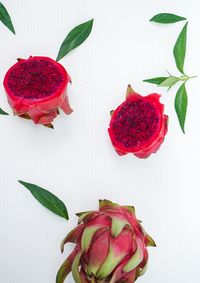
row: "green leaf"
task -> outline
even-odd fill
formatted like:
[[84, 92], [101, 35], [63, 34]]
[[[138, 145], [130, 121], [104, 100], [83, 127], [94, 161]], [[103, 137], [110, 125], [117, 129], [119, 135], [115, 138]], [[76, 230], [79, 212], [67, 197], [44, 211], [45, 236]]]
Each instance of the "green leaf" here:
[[142, 80], [145, 82], [151, 83], [154, 84], [159, 85], [169, 77], [156, 77], [154, 78]]
[[18, 182], [28, 189], [35, 198], [45, 207], [56, 214], [68, 220], [68, 213], [65, 204], [58, 198], [50, 192], [36, 185], [32, 184], [22, 181], [19, 180]]
[[8, 12], [1, 2], [0, 3], [0, 21], [14, 34], [15, 34], [15, 30], [13, 25], [9, 14], [8, 13]]
[[188, 102], [187, 94], [185, 86], [185, 83], [181, 85], [181, 86], [178, 90], [175, 99], [175, 109], [178, 117], [179, 123], [183, 132], [184, 134], [185, 132], [184, 128], [186, 115], [187, 110], [187, 106]]
[[186, 50], [187, 31], [187, 29], [188, 21], [183, 28], [175, 44], [173, 52], [176, 63], [176, 65], [179, 71], [183, 74], [184, 74], [184, 65]]
[[77, 26], [71, 30], [63, 42], [61, 46], [56, 60], [58, 61], [71, 51], [82, 44], [88, 37], [90, 35], [93, 25], [93, 19], [92, 19]]
[[154, 16], [154, 17], [149, 20], [155, 22], [159, 23], [166, 24], [174, 23], [185, 20], [187, 19], [184, 17], [179, 16], [174, 14], [168, 13], [161, 13]]
[[0, 107], [0, 115], [10, 115], [2, 109]]
[[160, 82], [159, 86], [167, 87], [171, 87], [175, 85], [178, 81], [179, 81], [181, 80], [177, 77], [171, 76], [169, 77], [161, 83]]

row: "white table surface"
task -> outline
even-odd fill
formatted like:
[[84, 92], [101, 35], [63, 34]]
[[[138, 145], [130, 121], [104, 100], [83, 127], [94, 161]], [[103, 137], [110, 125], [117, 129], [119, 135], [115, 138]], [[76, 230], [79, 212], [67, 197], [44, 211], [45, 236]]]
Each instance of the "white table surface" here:
[[[55, 131], [12, 116], [0, 116], [1, 144], [0, 149], [0, 282], [9, 283], [54, 283], [57, 270], [68, 254], [72, 247], [66, 247], [64, 255], [60, 254], [59, 243], [70, 229], [76, 225], [75, 212], [97, 209], [99, 198], [106, 198], [118, 203], [135, 205], [138, 218], [143, 220], [144, 227], [155, 240], [158, 248], [149, 248], [150, 256], [148, 272], [137, 282], [150, 283], [200, 283], [199, 269], [200, 207], [199, 165], [200, 155], [199, 115], [200, 95], [199, 91], [200, 77], [189, 82], [187, 86], [189, 101], [185, 137], [181, 132], [174, 109], [174, 99], [176, 88], [168, 93], [165, 89], [141, 82], [146, 78], [165, 75], [165, 69], [178, 76], [172, 54], [174, 43], [184, 23], [163, 26], [154, 24], [148, 21], [152, 16], [160, 12], [172, 12], [189, 18], [188, 40], [185, 69], [189, 75], [199, 75], [200, 55], [199, 2], [195, 0], [186, 1], [178, 0], [159, 1], [109, 0], [62, 0], [52, 1], [3, 0], [3, 4], [7, 7], [16, 29], [16, 37], [0, 23], [0, 106], [6, 111], [12, 113], [6, 99], [2, 84], [5, 73], [18, 57], [26, 58], [30, 55], [43, 55], [55, 58], [61, 43], [67, 34], [74, 26], [91, 18], [95, 19], [93, 31], [88, 40], [79, 48], [60, 61], [72, 76], [73, 85], [69, 87], [69, 98], [74, 111], [70, 116], [61, 115], [54, 121]], [[170, 116], [169, 131], [159, 152], [146, 160], [141, 160], [129, 155], [120, 158], [112, 147], [107, 131], [110, 118], [109, 111], [117, 107], [124, 99], [126, 88], [129, 83], [141, 94], [156, 92], [163, 94], [162, 101], [166, 106], [166, 113]], [[56, 216], [41, 206], [22, 186], [17, 183], [18, 179], [37, 184], [51, 191], [66, 203], [70, 217], [69, 223]], [[73, 282], [70, 276], [65, 282]]]

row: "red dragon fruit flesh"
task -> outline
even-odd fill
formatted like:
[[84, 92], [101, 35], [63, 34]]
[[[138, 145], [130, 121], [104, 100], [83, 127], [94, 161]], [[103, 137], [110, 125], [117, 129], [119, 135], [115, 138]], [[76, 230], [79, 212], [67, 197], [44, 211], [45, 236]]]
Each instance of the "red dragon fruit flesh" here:
[[144, 230], [139, 220], [137, 220], [134, 207], [130, 206], [121, 206], [110, 201], [106, 200], [100, 200], [98, 211], [93, 211], [80, 213], [76, 214], [79, 218], [78, 226], [66, 236], [61, 245], [61, 251], [63, 252], [65, 243], [75, 243], [75, 248], [60, 268], [57, 274], [56, 283], [63, 283], [68, 275], [71, 271], [75, 282], [78, 283], [134, 283], [138, 277], [144, 274], [147, 268], [148, 260], [148, 255], [147, 246], [155, 246], [155, 242]]
[[4, 85], [9, 103], [13, 110], [15, 115], [17, 115], [23, 118], [32, 119], [35, 124], [42, 124], [49, 127], [54, 127], [51, 123], [59, 113], [59, 107], [67, 114], [69, 114], [73, 111], [70, 107], [66, 91], [67, 85], [71, 80], [69, 75], [61, 64], [48, 57], [36, 56], [32, 56], [27, 59], [18, 59], [18, 62], [11, 67], [7, 72], [4, 79]]
[[130, 85], [128, 87], [126, 100], [115, 110], [111, 112], [111, 119], [108, 131], [113, 145], [116, 151], [120, 155], [124, 155], [128, 153], [131, 153], [140, 158], [146, 158], [157, 151], [160, 147], [164, 140], [164, 138], [167, 133], [168, 116], [164, 114], [164, 105], [160, 103], [160, 95], [155, 93], [146, 96], [142, 96], [139, 94], [134, 92]]

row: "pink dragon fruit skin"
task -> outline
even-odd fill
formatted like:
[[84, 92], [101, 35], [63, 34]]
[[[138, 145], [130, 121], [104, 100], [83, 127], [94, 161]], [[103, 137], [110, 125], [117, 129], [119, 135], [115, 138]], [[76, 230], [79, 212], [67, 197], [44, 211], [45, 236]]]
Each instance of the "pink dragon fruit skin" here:
[[155, 242], [145, 231], [136, 217], [134, 207], [128, 206], [121, 206], [110, 201], [106, 200], [100, 200], [98, 211], [85, 212], [76, 214], [79, 216], [78, 226], [68, 234], [61, 244], [61, 251], [63, 252], [65, 244], [69, 242], [74, 243], [76, 246], [60, 268], [57, 274], [56, 283], [62, 283], [71, 271], [75, 282], [78, 283], [126, 283], [134, 283], [138, 277], [144, 274], [147, 267], [148, 257], [147, 246], [155, 246]]
[[71, 78], [62, 65], [50, 58], [41, 56], [32, 56], [27, 59], [18, 59], [18, 62], [11, 67], [7, 72], [4, 79], [4, 86], [7, 95], [8, 101], [14, 112], [14, 114], [27, 119], [32, 119], [35, 124], [42, 124], [48, 126], [53, 127], [51, 123], [59, 113], [59, 107], [67, 114], [71, 114], [72, 110], [69, 103], [66, 91], [67, 85], [71, 80]]
[[160, 96], [161, 95], [154, 93], [146, 96], [142, 96], [134, 91], [129, 84], [126, 99], [117, 109], [111, 112], [111, 119], [108, 131], [113, 145], [116, 151], [120, 155], [125, 155], [130, 152], [139, 158], [147, 158], [153, 153], [157, 152], [164, 140], [165, 136], [167, 133], [168, 116], [164, 114], [164, 105], [159, 102]]

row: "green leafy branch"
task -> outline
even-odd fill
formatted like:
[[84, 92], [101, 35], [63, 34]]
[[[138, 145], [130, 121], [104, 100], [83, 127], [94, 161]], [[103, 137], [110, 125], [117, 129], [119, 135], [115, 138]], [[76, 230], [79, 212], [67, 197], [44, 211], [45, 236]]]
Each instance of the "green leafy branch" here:
[[[178, 90], [175, 97], [175, 109], [179, 122], [181, 128], [184, 134], [185, 132], [185, 122], [188, 102], [187, 93], [185, 85], [187, 81], [197, 76], [189, 76], [185, 74], [184, 67], [186, 50], [187, 36], [187, 31], [188, 23], [187, 21], [180, 33], [174, 46], [173, 53], [175, 61], [177, 68], [181, 74], [180, 76], [174, 76], [169, 73], [168, 72], [169, 76], [163, 77], [157, 77], [149, 79], [145, 79], [144, 82], [155, 84], [161, 87], [168, 87], [169, 89], [178, 83], [182, 83]], [[150, 21], [163, 24], [169, 24], [187, 20], [186, 18], [177, 15], [166, 13], [163, 13], [155, 15]]]

